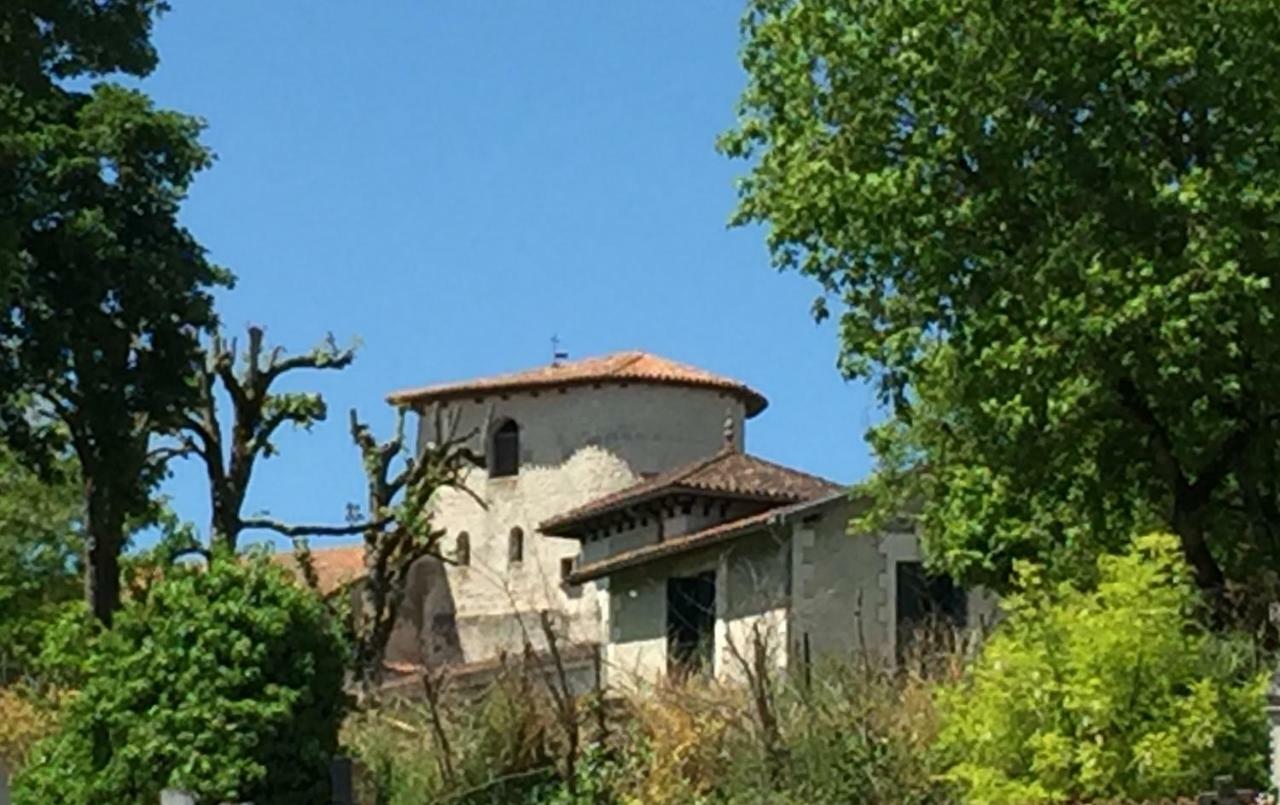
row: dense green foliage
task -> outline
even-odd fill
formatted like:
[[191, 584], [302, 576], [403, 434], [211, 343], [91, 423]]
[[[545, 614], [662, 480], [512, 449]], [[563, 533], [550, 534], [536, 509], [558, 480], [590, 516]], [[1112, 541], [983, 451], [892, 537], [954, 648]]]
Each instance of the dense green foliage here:
[[345, 702], [342, 686], [346, 648], [337, 628], [320, 601], [262, 556], [238, 560], [216, 559], [208, 569], [171, 567], [143, 599], [129, 601], [90, 648], [82, 689], [61, 716], [61, 731], [38, 747], [25, 773], [17, 779], [16, 799], [21, 803], [155, 803], [162, 787], [184, 788], [212, 801], [252, 801], [264, 803], [315, 803], [327, 796], [329, 758], [334, 751]]
[[838, 304], [844, 372], [873, 380], [894, 417], [871, 437], [885, 467], [878, 491], [883, 515], [916, 494], [924, 499], [923, 522], [936, 559], [971, 578], [1002, 585], [1020, 556], [1087, 571], [1092, 556], [1153, 525], [1176, 532], [1203, 588], [1217, 591], [1224, 580], [1253, 583], [1280, 560], [1280, 351], [1275, 331], [1280, 295], [1280, 96], [1280, 7], [1270, 0], [1066, 3], [1038, 0], [1013, 5], [989, 0], [752, 0], [743, 24], [743, 61], [749, 75], [737, 127], [721, 140], [727, 154], [752, 160], [741, 186], [737, 221], [765, 223], [775, 264], [819, 281], [818, 316]]
[[119, 602], [118, 563], [126, 522], [146, 510], [164, 465], [151, 450], [152, 435], [176, 430], [197, 397], [190, 379], [199, 357], [198, 331], [215, 323], [211, 291], [230, 277], [207, 260], [203, 248], [178, 220], [179, 207], [195, 174], [210, 164], [211, 156], [198, 140], [200, 122], [182, 114], [156, 109], [142, 92], [103, 82], [86, 89], [60, 80], [120, 70], [143, 76], [155, 65], [155, 55], [148, 41], [152, 17], [164, 4], [146, 0], [17, 2], [1, 11], [0, 82], [0, 255], [6, 312], [0, 319], [0, 430], [9, 444], [38, 466], [61, 453], [64, 439], [74, 448], [83, 480], [89, 597], [96, 615], [106, 622]]
[[45, 624], [54, 618], [61, 605], [77, 598], [80, 592], [77, 561], [82, 542], [79, 530], [80, 502], [78, 488], [68, 481], [47, 483], [31, 472], [6, 451], [0, 450], [0, 686], [31, 672], [41, 646]]
[[64, 79], [121, 72], [143, 76], [155, 66], [156, 55], [149, 40], [152, 17], [164, 4], [155, 0], [124, 0], [45, 2], [38, 0], [11, 0], [0, 6], [0, 151], [0, 298], [7, 307], [14, 303], [30, 266], [21, 246], [21, 231], [41, 215], [37, 201], [42, 174], [38, 159], [39, 122], [43, 105], [57, 96], [57, 83]]
[[1233, 644], [1205, 633], [1196, 621], [1197, 596], [1173, 537], [1158, 535], [1140, 538], [1128, 554], [1100, 557], [1097, 589], [1051, 584], [1029, 569], [1020, 576], [1021, 591], [1006, 600], [1008, 619], [991, 639], [964, 681], [942, 695], [939, 749], [952, 765], [946, 776], [960, 784], [967, 799], [985, 802], [1089, 801], [1104, 800], [1149, 801], [1192, 794], [1220, 774], [1230, 774], [1238, 784], [1260, 785], [1265, 778], [1266, 732], [1263, 704], [1267, 674], [1258, 668], [1247, 644]]

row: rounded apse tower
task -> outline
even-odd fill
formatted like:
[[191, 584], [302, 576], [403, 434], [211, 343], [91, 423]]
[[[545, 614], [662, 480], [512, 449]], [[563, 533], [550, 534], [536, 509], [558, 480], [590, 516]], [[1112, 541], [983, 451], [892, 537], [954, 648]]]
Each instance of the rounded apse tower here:
[[387, 397], [393, 405], [411, 407], [420, 414], [419, 448], [436, 438], [435, 422], [456, 420], [459, 434], [469, 434], [471, 449], [485, 460], [466, 477], [471, 494], [447, 489], [437, 500], [435, 524], [445, 530], [443, 550], [453, 564], [417, 569], [388, 658], [436, 663], [468, 663], [523, 649], [526, 640], [539, 646], [538, 612], [556, 612], [570, 641], [588, 643], [600, 640], [600, 608], [591, 587], [567, 587], [562, 583], [581, 547], [578, 541], [539, 534], [538, 523], [673, 468], [711, 456], [727, 445], [743, 450], [744, 421], [766, 408], [766, 398], [743, 383], [645, 352], [632, 351], [552, 364], [525, 371], [400, 391]]

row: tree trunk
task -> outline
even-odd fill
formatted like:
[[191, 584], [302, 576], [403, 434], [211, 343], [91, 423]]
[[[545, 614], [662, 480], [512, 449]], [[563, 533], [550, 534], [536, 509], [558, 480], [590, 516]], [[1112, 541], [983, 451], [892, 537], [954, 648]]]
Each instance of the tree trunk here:
[[365, 577], [360, 587], [360, 604], [356, 629], [356, 673], [362, 694], [368, 695], [377, 689], [381, 681], [381, 647], [385, 647], [385, 641], [381, 643], [386, 604], [386, 574], [383, 562], [374, 546], [374, 539], [366, 534], [365, 543]]
[[236, 495], [234, 491], [226, 489], [220, 478], [210, 477], [211, 496], [210, 545], [211, 549], [224, 549], [228, 555], [234, 555], [238, 546], [238, 537], [241, 530], [240, 514], [243, 504], [241, 496]]
[[123, 521], [112, 504], [110, 490], [86, 477], [84, 486], [86, 518], [85, 575], [85, 592], [86, 602], [94, 616], [105, 626], [110, 627], [113, 615], [121, 604], [119, 559], [123, 541]]
[[1220, 605], [1224, 593], [1225, 579], [1221, 568], [1212, 555], [1206, 542], [1203, 523], [1205, 505], [1198, 506], [1184, 495], [1175, 496], [1172, 527], [1180, 539], [1185, 558], [1193, 569], [1197, 585], [1209, 598], [1215, 606]]

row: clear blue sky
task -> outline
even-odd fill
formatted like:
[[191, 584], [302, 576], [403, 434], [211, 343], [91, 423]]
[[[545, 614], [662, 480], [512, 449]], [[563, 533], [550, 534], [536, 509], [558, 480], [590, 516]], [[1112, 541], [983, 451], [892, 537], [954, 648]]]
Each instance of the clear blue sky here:
[[[548, 361], [553, 332], [574, 357], [641, 348], [744, 380], [765, 393], [772, 404], [747, 427], [749, 451], [842, 481], [857, 480], [871, 468], [862, 433], [878, 414], [868, 389], [843, 382], [835, 368], [836, 329], [815, 325], [807, 313], [817, 285], [799, 276], [771, 270], [761, 230], [728, 229], [734, 178], [746, 168], [714, 151], [715, 136], [730, 125], [743, 76], [737, 57], [740, 3], [723, 0], [688, 2], [427, 2], [289, 2], [177, 0], [155, 30], [162, 65], [143, 85], [162, 105], [202, 116], [218, 162], [198, 180], [185, 211], [186, 221], [217, 260], [238, 274], [238, 285], [220, 296], [221, 317], [231, 333], [262, 323], [271, 341], [301, 351], [331, 330], [341, 341], [358, 337], [363, 344], [355, 365], [344, 373], [306, 376], [299, 384], [325, 393], [332, 416], [310, 434], [283, 433], [280, 456], [260, 464], [247, 509], [307, 521], [341, 521], [346, 501], [360, 499], [360, 471], [346, 432], [346, 410], [353, 405], [385, 430], [393, 419], [382, 397], [400, 387], [523, 368]], [[188, 465], [168, 485], [180, 513], [204, 527], [208, 511], [199, 468]]]

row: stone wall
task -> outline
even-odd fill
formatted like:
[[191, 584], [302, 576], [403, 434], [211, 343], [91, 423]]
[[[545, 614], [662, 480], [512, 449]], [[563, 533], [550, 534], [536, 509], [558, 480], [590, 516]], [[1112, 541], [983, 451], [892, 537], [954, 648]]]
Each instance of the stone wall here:
[[854, 511], [850, 502], [836, 502], [815, 513], [813, 517], [795, 519], [792, 524], [793, 606], [791, 616], [792, 652], [801, 657], [806, 634], [812, 656], [848, 654], [863, 648], [874, 655], [892, 656], [891, 633], [880, 615], [887, 600], [880, 583], [886, 564], [877, 537], [870, 535], [849, 535], [845, 529]]
[[[466, 663], [521, 649], [526, 638], [538, 649], [543, 645], [536, 614], [544, 608], [559, 612], [570, 641], [600, 642], [608, 597], [591, 584], [566, 589], [561, 582], [564, 561], [576, 559], [582, 547], [577, 540], [541, 535], [536, 528], [541, 521], [633, 484], [644, 476], [711, 455], [723, 446], [724, 421], [731, 415], [738, 448], [742, 446], [744, 408], [738, 399], [715, 390], [631, 383], [490, 396], [450, 403], [445, 412], [457, 411], [461, 433], [477, 431], [471, 447], [484, 453], [489, 429], [510, 418], [520, 426], [520, 470], [517, 475], [491, 478], [483, 468], [470, 472], [467, 486], [486, 503], [483, 507], [463, 492], [444, 491], [437, 502], [436, 524], [448, 531], [443, 545], [447, 556], [455, 554], [459, 534], [466, 532], [470, 546], [470, 565], [414, 568], [424, 583], [406, 603], [406, 617], [437, 650], [417, 659]], [[413, 630], [406, 626], [389, 659], [414, 660]], [[435, 417], [429, 408], [420, 421], [419, 446], [432, 439]], [[523, 532], [523, 559], [510, 562], [509, 543], [515, 527]]]
[[[807, 633], [812, 655], [845, 654], [863, 649], [876, 659], [889, 660], [896, 654], [896, 562], [922, 562], [923, 554], [918, 535], [901, 530], [878, 534], [849, 534], [846, 526], [855, 513], [854, 502], [838, 502], [823, 509], [817, 516], [795, 522], [792, 549], [794, 585], [791, 620], [792, 651], [799, 657]], [[971, 628], [991, 624], [996, 614], [995, 597], [980, 588], [968, 591], [966, 620]]]
[[[850, 535], [846, 526], [855, 512], [851, 501], [834, 501], [806, 515], [795, 515], [783, 525], [738, 538], [729, 543], [616, 574], [608, 581], [610, 639], [604, 653], [610, 684], [634, 687], [655, 680], [667, 671], [666, 579], [716, 570], [717, 597], [714, 672], [720, 678], [741, 677], [741, 656], [748, 657], [754, 630], [765, 635], [773, 663], [786, 669], [803, 660], [806, 641], [811, 659], [827, 656], [846, 657], [863, 650], [876, 660], [891, 661], [896, 649], [895, 562], [920, 561], [922, 554], [916, 534], [903, 532]], [[969, 626], [988, 625], [996, 615], [994, 597], [981, 590], [970, 590], [966, 597]]]

